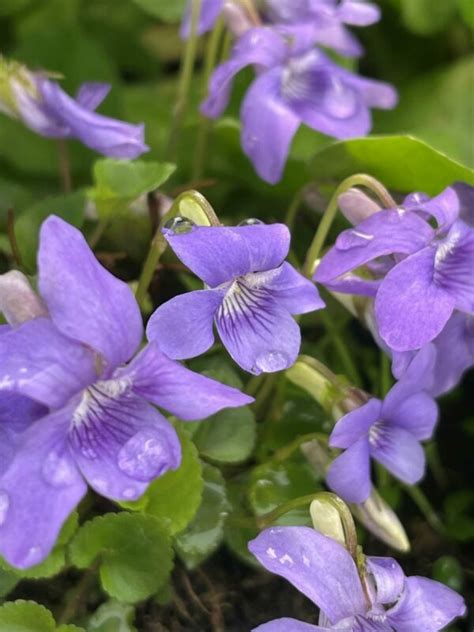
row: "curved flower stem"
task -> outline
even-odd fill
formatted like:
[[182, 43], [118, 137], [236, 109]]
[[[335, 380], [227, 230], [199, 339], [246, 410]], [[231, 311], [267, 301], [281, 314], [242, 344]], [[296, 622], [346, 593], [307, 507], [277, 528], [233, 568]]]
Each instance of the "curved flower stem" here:
[[57, 143], [60, 175], [61, 177], [62, 189], [64, 193], [70, 193], [72, 189], [72, 181], [70, 160], [68, 147], [67, 140], [63, 138], [58, 138]]
[[433, 507], [431, 505], [424, 493], [419, 486], [403, 484], [403, 488], [424, 516], [429, 525], [437, 532], [441, 534], [445, 534], [445, 528]]
[[197, 30], [201, 8], [202, 0], [192, 0], [191, 23], [190, 34], [187, 40], [182, 61], [176, 101], [173, 110], [173, 114], [170, 132], [165, 154], [170, 160], [174, 160], [177, 153], [177, 147], [180, 130], [185, 112], [193, 71], [196, 55], [198, 39]]
[[167, 243], [162, 234], [162, 227], [169, 219], [177, 215], [181, 215], [195, 221], [196, 224], [203, 225], [219, 226], [220, 222], [212, 206], [203, 195], [198, 192], [193, 190], [189, 190], [184, 192], [175, 199], [172, 205], [161, 221], [152, 240], [139, 280], [135, 296], [138, 303], [142, 309], [148, 289], [152, 280], [161, 256], [167, 248]]
[[[204, 62], [202, 98], [204, 100], [208, 93], [208, 86], [212, 72], [216, 64], [219, 47], [224, 30], [224, 22], [222, 18], [219, 18], [209, 38], [206, 50]], [[198, 131], [192, 175], [192, 180], [199, 180], [202, 176], [208, 142], [212, 124], [211, 120], [201, 114]]]
[[272, 460], [276, 462], [281, 462], [291, 457], [294, 452], [300, 448], [302, 444], [310, 442], [314, 440], [324, 444], [326, 447], [328, 442], [328, 437], [324, 433], [314, 432], [298, 436], [295, 440], [294, 440], [274, 453]]
[[305, 188], [303, 187], [295, 194], [287, 210], [284, 221], [284, 222], [292, 233], [296, 216], [303, 200]]
[[337, 496], [330, 492], [317, 492], [317, 493], [300, 497], [289, 501], [279, 506], [270, 512], [256, 518], [258, 527], [262, 529], [268, 527], [284, 514], [294, 509], [307, 505], [309, 506], [313, 500], [320, 500], [329, 504], [338, 511], [343, 527], [346, 546], [357, 565], [357, 535], [354, 521], [351, 512], [345, 503]]
[[314, 271], [315, 265], [337, 212], [338, 208], [338, 199], [340, 195], [352, 187], [357, 186], [362, 186], [372, 191], [380, 200], [385, 208], [395, 208], [397, 205], [385, 187], [376, 179], [366, 174], [356, 174], [345, 179], [336, 189], [330, 200], [325, 212], [318, 227], [312, 242], [308, 251], [303, 272], [310, 279]]

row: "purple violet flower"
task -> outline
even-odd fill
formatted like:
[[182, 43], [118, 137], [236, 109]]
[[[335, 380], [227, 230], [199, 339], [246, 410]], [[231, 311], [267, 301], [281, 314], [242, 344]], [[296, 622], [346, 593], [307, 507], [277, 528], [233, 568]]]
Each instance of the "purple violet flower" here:
[[340, 3], [336, 0], [264, 0], [264, 12], [269, 21], [277, 24], [286, 24], [309, 31], [313, 43], [333, 49], [343, 55], [350, 56], [360, 56], [363, 51], [362, 46], [345, 26], [368, 26], [380, 20], [380, 10], [375, 4], [359, 0], [344, 0]]
[[22, 68], [16, 73], [21, 73], [18, 80], [13, 73], [10, 80], [11, 94], [15, 108], [7, 110], [9, 114], [22, 120], [26, 126], [40, 135], [53, 138], [79, 139], [86, 146], [104, 155], [116, 158], [134, 159], [150, 149], [144, 142], [144, 125], [127, 123], [99, 114], [94, 111], [106, 97], [110, 89], [110, 84], [91, 82], [82, 85], [74, 99], [65, 93], [57, 82], [50, 80], [41, 72], [34, 73]]
[[436, 581], [416, 576], [406, 577], [398, 563], [393, 558], [377, 557], [365, 557], [366, 573], [362, 579], [350, 554], [342, 544], [308, 527], [279, 527], [264, 530], [248, 546], [249, 550], [267, 570], [284, 578], [314, 603], [320, 610], [319, 625], [313, 625], [289, 618], [277, 619], [254, 628], [254, 632], [322, 632], [326, 630], [344, 630], [348, 632], [438, 632], [456, 618], [465, 614], [466, 607], [462, 597], [446, 586]]
[[[338, 291], [375, 296], [375, 315], [378, 331], [385, 344], [394, 351], [408, 351], [420, 349], [439, 335], [455, 310], [473, 315], [474, 308], [474, 229], [459, 218], [459, 200], [454, 189], [448, 188], [432, 200], [418, 194], [407, 197], [402, 208], [385, 210], [375, 213], [352, 229], [340, 233], [335, 245], [322, 259], [313, 278]], [[360, 279], [350, 272], [367, 263], [373, 275], [373, 280]], [[427, 220], [430, 216], [436, 219], [439, 228], [433, 229]]]
[[293, 364], [299, 351], [301, 338], [300, 330], [292, 315], [305, 313], [325, 307], [315, 287], [284, 260], [289, 251], [290, 235], [287, 227], [282, 224], [265, 225], [261, 223], [235, 227], [201, 227], [189, 225], [189, 232], [181, 233], [165, 228], [163, 232], [167, 241], [181, 261], [203, 280], [207, 289], [190, 292], [176, 297], [159, 307], [150, 318], [147, 328], [147, 339], [156, 341], [162, 351], [173, 359], [185, 359], [204, 353], [214, 342], [213, 325], [215, 324], [222, 342], [232, 357], [243, 369], [256, 375], [285, 369]]
[[410, 363], [401, 380], [396, 383], [388, 393], [383, 401], [372, 397], [367, 403], [343, 416], [337, 423], [329, 439], [329, 447], [345, 449], [332, 463], [327, 472], [326, 479], [329, 487], [347, 502], [362, 503], [369, 497], [372, 487], [370, 476], [370, 461], [373, 457], [396, 477], [408, 484], [414, 484], [423, 477], [425, 466], [425, 456], [420, 441], [429, 439], [432, 435], [437, 420], [438, 410], [436, 403], [426, 390], [431, 386], [430, 382], [436, 357], [434, 347], [429, 345]]
[[[237, 390], [195, 373], [166, 357], [152, 342], [130, 361], [140, 344], [143, 330], [140, 311], [131, 291], [125, 283], [114, 277], [99, 264], [80, 232], [57, 217], [51, 216], [42, 224], [38, 257], [39, 289], [47, 312], [45, 317], [41, 303], [34, 318], [0, 330], [0, 417], [3, 421], [0, 472], [0, 553], [15, 567], [26, 568], [41, 562], [51, 550], [62, 524], [87, 491], [87, 482], [95, 491], [112, 500], [129, 501], [141, 496], [150, 482], [167, 471], [178, 468], [181, 460], [180, 442], [173, 427], [154, 405], [159, 406], [184, 420], [202, 419], [224, 408], [245, 405], [253, 400]], [[11, 307], [14, 303], [7, 297], [6, 303]]]
[[217, 118], [225, 109], [229, 100], [232, 81], [235, 75], [247, 65], [256, 65], [257, 77], [247, 92], [241, 108], [242, 129], [241, 140], [244, 151], [250, 159], [261, 178], [273, 184], [279, 181], [288, 155], [291, 142], [297, 130], [302, 123], [325, 134], [338, 138], [348, 138], [367, 134], [371, 127], [370, 107], [389, 109], [395, 106], [397, 99], [395, 91], [390, 85], [360, 77], [340, 67], [321, 51], [313, 48], [308, 49], [309, 41], [296, 30], [293, 38], [287, 38], [276, 30], [268, 27], [249, 29], [234, 46], [230, 59], [216, 69], [211, 78], [208, 98], [201, 106], [202, 113], [211, 118]]

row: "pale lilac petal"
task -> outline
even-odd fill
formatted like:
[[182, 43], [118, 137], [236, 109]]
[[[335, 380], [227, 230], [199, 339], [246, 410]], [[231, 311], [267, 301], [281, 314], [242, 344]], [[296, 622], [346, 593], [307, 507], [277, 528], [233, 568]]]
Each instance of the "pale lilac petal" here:
[[216, 118], [221, 115], [228, 103], [234, 77], [238, 72], [248, 65], [255, 65], [265, 68], [270, 68], [285, 61], [286, 49], [284, 39], [274, 29], [264, 27], [251, 29], [239, 38], [232, 51], [229, 61], [222, 64], [214, 71], [209, 84], [209, 95], [207, 99], [201, 106], [201, 113], [211, 118]]
[[127, 284], [110, 274], [96, 259], [80, 231], [55, 216], [51, 216], [42, 224], [38, 259], [40, 292], [46, 303], [53, 322], [62, 333], [89, 346], [104, 357], [108, 364], [109, 373], [116, 366], [130, 359], [141, 341], [143, 327], [140, 312], [132, 292]]
[[[225, 0], [202, 0], [197, 29], [197, 34], [201, 35], [212, 29], [219, 16]], [[192, 0], [189, 0], [181, 27], [180, 33], [182, 38], [186, 39], [190, 36], [191, 28], [191, 18]]]
[[393, 407], [384, 404], [382, 418], [389, 419], [391, 423], [410, 432], [417, 440], [426, 440], [431, 438], [438, 419], [439, 410], [438, 406], [433, 397], [426, 393], [421, 392], [408, 397]]
[[330, 63], [327, 57], [317, 49], [314, 49], [289, 63], [285, 70], [281, 87], [281, 92], [287, 105], [300, 120], [312, 128], [331, 136], [338, 138], [346, 138], [366, 135], [371, 127], [371, 119], [370, 112], [361, 98], [357, 89], [350, 83], [345, 81], [345, 77], [340, 73], [338, 67]]
[[397, 561], [392, 558], [368, 556], [366, 559], [366, 565], [367, 569], [374, 578], [376, 587], [376, 602], [382, 604], [392, 604], [397, 601], [403, 590], [405, 582], [405, 574]]
[[177, 296], [157, 308], [148, 321], [146, 332], [148, 340], [157, 342], [161, 350], [169, 357], [175, 359], [183, 359], [197, 356], [208, 350], [214, 342], [213, 326], [215, 313], [222, 301], [223, 296], [220, 292], [213, 290], [199, 290]]
[[446, 237], [438, 246], [436, 251], [434, 280], [437, 285], [445, 289], [455, 300], [457, 309], [473, 314], [474, 310], [474, 229], [459, 220], [454, 223]]
[[[63, 138], [67, 137], [69, 133], [69, 129], [50, 112], [41, 99], [36, 96], [31, 96], [30, 92], [19, 82], [12, 82], [12, 89], [19, 112], [22, 120], [28, 128], [43, 136], [55, 138]], [[42, 77], [37, 74], [34, 77], [37, 89], [42, 82]]]
[[424, 451], [419, 442], [412, 433], [402, 428], [386, 423], [379, 428], [376, 436], [371, 437], [371, 455], [395, 476], [404, 482], [409, 484], [413, 484], [417, 482], [423, 477], [425, 470], [425, 456]]
[[356, 226], [366, 219], [373, 215], [381, 210], [381, 205], [370, 197], [360, 189], [353, 187], [338, 196], [338, 205], [341, 212], [352, 225]]
[[69, 433], [69, 441], [75, 460], [83, 475], [94, 490], [107, 498], [124, 501], [134, 500], [143, 494], [150, 481], [170, 470], [178, 469], [181, 461], [181, 446], [176, 432], [171, 424], [152, 406], [132, 392], [127, 380], [114, 379], [96, 383], [83, 395], [74, 412], [74, 422]]
[[235, 361], [245, 370], [257, 375], [263, 372], [273, 372], [283, 370], [293, 365], [300, 350], [301, 336], [299, 327], [287, 310], [281, 306], [272, 295], [264, 290], [251, 290], [247, 288], [233, 293], [229, 292], [217, 313], [216, 324], [219, 335], [225, 347]]
[[397, 351], [406, 351], [420, 348], [435, 338], [441, 331], [451, 315], [456, 302], [452, 295], [433, 281], [435, 257], [435, 248], [427, 247], [403, 260], [387, 274], [378, 291], [375, 301], [375, 313], [380, 335], [388, 346]]
[[236, 227], [208, 227], [204, 226], [194, 227], [189, 233], [175, 234], [169, 228], [163, 231], [166, 239], [178, 258], [210, 287], [215, 287], [251, 272], [270, 270], [279, 267], [288, 254], [290, 242], [290, 234], [288, 228], [283, 224], [260, 225], [262, 224]]
[[184, 420], [193, 420], [205, 418], [225, 408], [239, 407], [253, 402], [253, 398], [248, 396], [236, 389], [194, 372], [167, 357], [160, 351], [155, 343], [150, 343], [127, 367], [119, 371], [119, 375], [127, 376], [131, 380], [133, 391], [140, 396]]
[[66, 441], [68, 425], [71, 421], [72, 410], [70, 406], [37, 421], [22, 435], [21, 443], [17, 447], [15, 457], [10, 466], [0, 479], [0, 554], [12, 565], [19, 568], [27, 568], [37, 564], [46, 558], [54, 545], [62, 525], [68, 516], [84, 495], [86, 491], [86, 485], [68, 450]]
[[368, 26], [380, 20], [381, 14], [380, 8], [376, 5], [362, 0], [343, 0], [343, 1], [338, 8], [337, 13], [338, 18], [345, 23], [354, 26]]
[[44, 406], [26, 397], [12, 393], [4, 393], [0, 393], [0, 476], [4, 473], [9, 466], [13, 459], [16, 451], [16, 447], [21, 439], [22, 433], [26, 431], [31, 424], [48, 413], [48, 409]]
[[367, 437], [363, 436], [334, 460], [330, 466], [326, 474], [326, 482], [331, 489], [342, 498], [348, 502], [361, 503], [365, 501], [369, 497], [372, 486], [370, 478], [370, 466], [369, 443]]
[[60, 408], [73, 396], [96, 379], [94, 354], [84, 346], [73, 341], [61, 334], [49, 319], [37, 318], [7, 332], [0, 336], [0, 391], [15, 393], [29, 397], [51, 408]]
[[463, 616], [466, 612], [466, 606], [462, 597], [450, 588], [438, 582], [422, 577], [414, 576], [407, 578], [405, 591], [397, 605], [387, 612], [388, 620], [396, 629], [405, 632], [437, 632], [442, 630], [457, 617]]
[[366, 613], [366, 604], [355, 564], [347, 550], [339, 543], [307, 527], [279, 527], [267, 529], [249, 543], [249, 550], [267, 570], [283, 577], [318, 606], [333, 624], [346, 617]]
[[314, 43], [318, 44], [327, 48], [331, 48], [342, 55], [350, 57], [359, 57], [365, 51], [355, 36], [346, 28], [342, 24], [335, 23], [320, 26], [313, 24], [314, 38]]
[[43, 107], [57, 124], [67, 129], [67, 136], [71, 138], [77, 138], [85, 145], [107, 156], [117, 158], [132, 159], [136, 158], [149, 149], [144, 142], [144, 125], [127, 123], [98, 114], [80, 105], [73, 99], [66, 94], [56, 82], [44, 79], [39, 82], [39, 88], [44, 103]]
[[384, 401], [384, 411], [388, 416], [395, 415], [398, 408], [407, 399], [413, 395], [423, 391], [429, 392], [433, 385], [433, 373], [437, 364], [438, 356], [435, 344], [431, 343], [426, 345], [416, 353], [408, 354], [411, 352], [406, 352], [407, 356], [398, 368], [403, 370], [402, 374], [395, 376], [400, 379], [390, 390], [387, 394]]
[[374, 280], [365, 279], [349, 272], [332, 281], [323, 283], [326, 288], [334, 292], [364, 296], [375, 298], [378, 289], [381, 281], [380, 279]]
[[256, 628], [253, 628], [251, 632], [324, 632], [331, 629], [310, 624], [290, 618], [280, 618], [260, 625]]
[[433, 342], [436, 348], [438, 357], [443, 360], [436, 363], [434, 369], [434, 380], [429, 392], [434, 396], [438, 396], [449, 391], [457, 385], [461, 379], [464, 372], [474, 365], [474, 317], [460, 312], [455, 312], [439, 335]]
[[292, 140], [300, 124], [300, 118], [284, 101], [281, 96], [282, 67], [277, 67], [261, 74], [252, 84], [245, 96], [241, 110], [242, 129], [241, 138], [242, 146], [244, 151], [251, 161], [260, 177], [271, 184], [278, 182], [281, 178]]
[[368, 434], [370, 427], [381, 418], [382, 403], [379, 399], [373, 398], [366, 403], [343, 416], [336, 424], [329, 438], [329, 447], [348, 448], [361, 438]]
[[409, 254], [417, 251], [431, 241], [434, 235], [433, 229], [422, 219], [414, 213], [405, 212], [401, 213], [394, 209], [377, 212], [362, 222], [355, 228], [343, 231], [339, 236], [334, 247], [323, 257], [315, 272], [314, 278], [318, 281], [323, 283], [334, 279], [345, 273], [384, 255], [397, 254]]
[[474, 187], [462, 182], [456, 182], [452, 187], [457, 195], [459, 203], [459, 218], [463, 220], [468, 226], [474, 227]]
[[368, 79], [352, 73], [341, 68], [340, 72], [345, 83], [357, 90], [365, 105], [370, 108], [387, 109], [392, 109], [398, 104], [398, 93], [392, 85], [384, 82]]
[[422, 194], [413, 194], [407, 197], [404, 203], [405, 207], [415, 211], [425, 213], [430, 216], [435, 218], [438, 226], [445, 228], [449, 228], [459, 216], [460, 206], [459, 198], [454, 188], [449, 187], [433, 198], [425, 200], [421, 198]]
[[272, 275], [265, 287], [272, 292], [279, 304], [283, 306], [292, 314], [302, 314], [325, 308], [325, 303], [320, 297], [314, 283], [307, 279], [301, 274], [290, 264], [285, 261], [280, 268], [277, 274]]
[[110, 91], [111, 85], [107, 83], [95, 82], [86, 82], [81, 85], [75, 97], [76, 102], [82, 107], [92, 111], [98, 107], [106, 97]]

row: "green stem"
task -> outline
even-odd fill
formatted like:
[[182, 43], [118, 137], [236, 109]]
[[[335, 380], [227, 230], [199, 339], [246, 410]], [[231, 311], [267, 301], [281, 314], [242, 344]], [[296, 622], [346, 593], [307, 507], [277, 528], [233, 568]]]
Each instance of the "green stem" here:
[[87, 597], [88, 590], [90, 589], [96, 580], [96, 576], [99, 565], [99, 561], [95, 561], [90, 568], [86, 571], [84, 573], [73, 590], [59, 618], [58, 623], [61, 624], [67, 624], [73, 619]]
[[[224, 30], [224, 22], [221, 17], [217, 22], [209, 38], [204, 61], [202, 100], [207, 97], [210, 78], [213, 70], [216, 64], [219, 46]], [[192, 180], [199, 180], [202, 176], [210, 132], [212, 123], [210, 119], [201, 115], [200, 117], [192, 175]]]
[[276, 462], [281, 462], [287, 460], [294, 452], [300, 448], [302, 444], [307, 443], [314, 440], [324, 444], [326, 447], [328, 442], [328, 436], [322, 433], [315, 432], [302, 435], [298, 437], [288, 444], [274, 453], [272, 460]]
[[304, 188], [298, 191], [293, 198], [288, 209], [286, 213], [284, 222], [288, 227], [291, 233], [294, 226], [295, 219], [300, 206], [303, 200], [304, 192]]
[[179, 135], [185, 113], [193, 72], [197, 49], [198, 39], [197, 30], [201, 8], [202, 0], [192, 0], [191, 23], [190, 34], [187, 40], [182, 61], [176, 101], [174, 106], [171, 127], [166, 151], [166, 155], [170, 161], [176, 158]]
[[105, 217], [107, 218], [100, 219], [91, 235], [89, 239], [89, 245], [92, 250], [97, 246], [109, 223], [110, 217]]
[[334, 325], [334, 323], [330, 316], [323, 310], [321, 314], [323, 321], [327, 330], [330, 335], [332, 343], [336, 349], [344, 368], [344, 372], [354, 385], [361, 386], [362, 382], [360, 374], [347, 348]]
[[396, 203], [383, 185], [374, 178], [365, 174], [356, 174], [345, 179], [336, 189], [330, 200], [325, 212], [318, 227], [312, 242], [308, 251], [304, 267], [304, 274], [309, 278], [312, 276], [316, 263], [338, 210], [338, 199], [340, 195], [352, 187], [357, 186], [362, 186], [370, 190], [378, 196], [384, 207], [389, 208], [397, 207]]
[[151, 245], [140, 276], [135, 296], [139, 306], [143, 309], [148, 289], [152, 280], [160, 258], [163, 253], [166, 249], [167, 243], [161, 232], [161, 225], [157, 230], [152, 240]]
[[435, 510], [424, 493], [419, 486], [413, 485], [403, 485], [404, 489], [426, 519], [429, 525], [437, 532], [442, 534], [446, 531], [442, 523]]
[[380, 397], [383, 399], [390, 389], [392, 385], [391, 373], [390, 368], [390, 359], [382, 350], [380, 353]]
[[278, 376], [278, 373], [267, 373], [262, 380], [260, 388], [257, 393], [255, 397], [255, 401], [252, 405], [254, 408], [256, 414], [258, 414], [263, 405], [273, 389]]

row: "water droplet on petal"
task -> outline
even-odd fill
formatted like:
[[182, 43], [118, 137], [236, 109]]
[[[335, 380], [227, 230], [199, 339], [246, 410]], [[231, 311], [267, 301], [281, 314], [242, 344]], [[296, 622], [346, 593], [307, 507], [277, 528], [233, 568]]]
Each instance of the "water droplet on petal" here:
[[66, 455], [62, 455], [53, 449], [47, 456], [43, 464], [42, 471], [43, 476], [47, 483], [55, 487], [63, 487], [72, 485], [76, 479], [77, 471], [72, 461]]
[[135, 488], [131, 487], [124, 489], [122, 493], [123, 497], [128, 500], [133, 500], [137, 499], [140, 494], [140, 491]]
[[258, 356], [255, 363], [255, 368], [262, 372], [274, 372], [286, 369], [290, 364], [290, 358], [286, 353], [278, 351], [269, 351], [271, 352], [266, 352]]
[[10, 498], [7, 492], [1, 489], [0, 494], [0, 526], [3, 525], [6, 519], [8, 511], [10, 504]]
[[360, 231], [354, 230], [345, 231], [339, 235], [335, 243], [337, 250], [348, 250], [355, 247], [365, 247], [371, 242], [374, 237], [373, 235], [367, 234]]
[[42, 561], [43, 557], [43, 549], [39, 546], [32, 546], [28, 551], [23, 561], [23, 565], [26, 567], [34, 566], [35, 565]]
[[153, 429], [145, 429], [137, 433], [123, 446], [118, 455], [118, 466], [123, 472], [132, 478], [142, 481], [149, 481], [158, 476], [168, 469], [173, 465], [166, 441], [159, 432]]
[[421, 205], [429, 201], [430, 197], [426, 194], [421, 192], [416, 192], [408, 195], [405, 199], [403, 204], [408, 207]]
[[261, 220], [257, 218], [249, 218], [242, 221], [237, 225], [240, 226], [260, 225], [264, 224], [265, 223]]
[[181, 216], [175, 216], [169, 220], [165, 223], [164, 227], [170, 230], [176, 234], [184, 234], [188, 233], [192, 231], [195, 225], [193, 221], [185, 217]]

